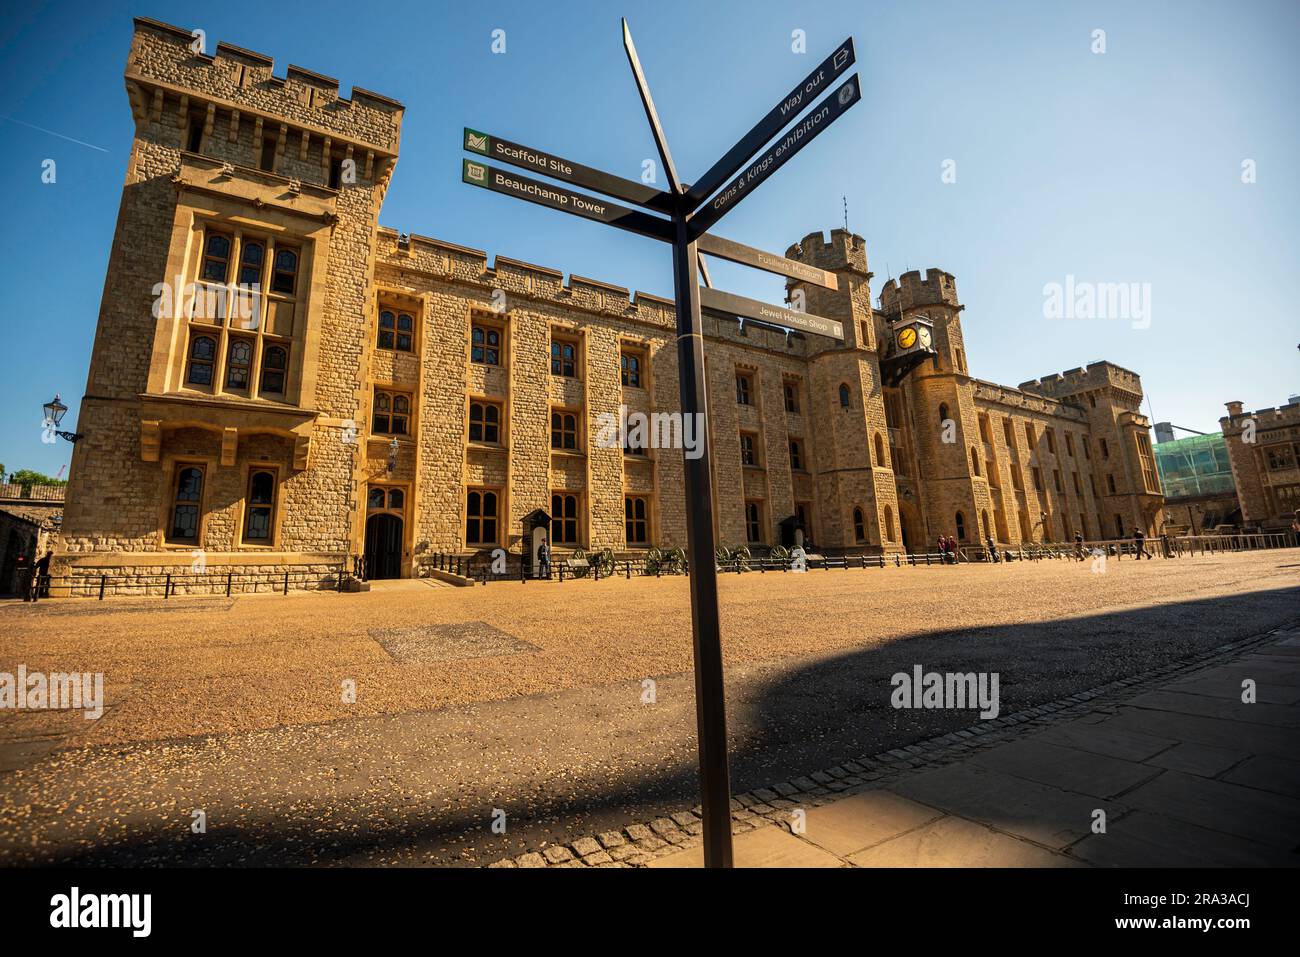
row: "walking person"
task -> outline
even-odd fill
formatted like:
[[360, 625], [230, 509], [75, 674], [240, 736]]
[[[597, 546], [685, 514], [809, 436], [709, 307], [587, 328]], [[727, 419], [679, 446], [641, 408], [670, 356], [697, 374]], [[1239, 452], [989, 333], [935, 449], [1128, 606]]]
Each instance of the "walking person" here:
[[992, 535], [990, 534], [987, 541], [987, 547], [993, 563], [999, 563], [999, 557], [995, 541]]
[[50, 548], [43, 557], [37, 560], [33, 568], [31, 579], [31, 601], [35, 601], [42, 597], [48, 597], [49, 593], [49, 570], [52, 557], [54, 553]]
[[1075, 552], [1077, 560], [1084, 561], [1086, 557], [1084, 547], [1084, 538], [1081, 531], [1077, 531], [1075, 537]]
[[1133, 530], [1133, 537], [1135, 545], [1136, 559], [1139, 560], [1144, 556], [1149, 560], [1154, 557], [1145, 550], [1145, 534], [1136, 525]]

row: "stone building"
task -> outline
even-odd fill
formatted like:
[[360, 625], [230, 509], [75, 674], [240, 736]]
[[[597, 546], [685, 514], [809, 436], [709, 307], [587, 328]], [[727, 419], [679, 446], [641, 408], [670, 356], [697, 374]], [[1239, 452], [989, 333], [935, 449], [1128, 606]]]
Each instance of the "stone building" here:
[[[128, 574], [188, 566], [202, 548], [208, 572], [298, 566], [325, 582], [349, 557], [366, 554], [372, 576], [422, 575], [434, 553], [474, 554], [499, 545], [521, 555], [526, 523], [548, 522], [555, 550], [685, 545], [682, 451], [606, 445], [598, 440], [601, 413], [674, 411], [678, 395], [673, 306], [666, 299], [425, 237], [380, 227], [379, 211], [398, 156], [403, 105], [356, 87], [343, 99], [335, 80], [292, 65], [278, 78], [269, 58], [222, 42], [211, 55], [194, 52], [189, 31], [138, 18], [126, 73], [135, 132], [75, 448], [59, 563], [79, 574]], [[935, 268], [884, 283], [875, 309], [864, 240], [838, 229], [804, 236], [786, 255], [835, 273], [836, 291], [790, 281], [810, 312], [843, 322], [844, 342], [706, 314], [709, 426], [719, 542], [769, 545], [803, 536], [828, 553], [921, 550], [945, 533], [967, 542], [1094, 538], [1158, 530], [1161, 501], [1137, 375], [1105, 361], [1010, 388], [975, 379], [968, 370], [954, 278]], [[915, 367], [898, 356], [895, 334], [917, 320], [932, 341]]]
[[1267, 531], [1290, 529], [1300, 516], [1300, 402], [1293, 401], [1283, 406], [1247, 412], [1240, 401], [1225, 403], [1229, 414], [1220, 419], [1244, 524], [1248, 527]]

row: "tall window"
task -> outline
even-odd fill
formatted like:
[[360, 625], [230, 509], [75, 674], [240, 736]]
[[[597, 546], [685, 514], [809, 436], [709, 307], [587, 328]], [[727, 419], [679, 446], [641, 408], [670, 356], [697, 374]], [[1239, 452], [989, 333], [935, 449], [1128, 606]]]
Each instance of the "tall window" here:
[[789, 413], [798, 414], [800, 410], [798, 387], [798, 383], [791, 380], [786, 380], [783, 384], [785, 410]]
[[755, 501], [746, 501], [745, 506], [746, 526], [747, 542], [752, 543], [762, 543], [761, 509], [760, 504]]
[[173, 490], [170, 521], [166, 536], [166, 541], [184, 544], [197, 544], [199, 539], [200, 515], [204, 477], [204, 470], [201, 466], [187, 465], [178, 467]]
[[758, 460], [756, 446], [756, 436], [751, 433], [740, 433], [740, 440], [742, 466], [758, 466]]
[[283, 394], [285, 390], [285, 382], [288, 360], [288, 352], [286, 347], [280, 346], [268, 346], [263, 354], [261, 383], [260, 390], [262, 394]]
[[1045, 435], [1049, 452], [1054, 455], [1056, 454], [1055, 431], [1049, 427], [1045, 430]]
[[270, 288], [272, 292], [288, 295], [295, 294], [298, 265], [298, 252], [293, 249], [281, 247], [275, 254]]
[[228, 347], [229, 351], [227, 358], [226, 375], [226, 389], [236, 391], [246, 391], [249, 386], [253, 352], [253, 343], [243, 339], [232, 339]]
[[251, 471], [246, 502], [243, 538], [245, 543], [264, 544], [271, 544], [275, 492], [276, 488], [276, 476], [274, 471], [262, 469]]
[[798, 438], [789, 438], [789, 447], [791, 466], [792, 470], [798, 471], [803, 469], [803, 460], [801, 442]]
[[1065, 435], [1067, 454], [1071, 457], [1075, 457], [1075, 446], [1072, 434], [1067, 432]]
[[865, 527], [863, 514], [861, 508], [854, 508], [853, 513], [853, 523], [855, 542], [861, 542], [865, 541]]
[[839, 387], [839, 400], [841, 408], [848, 409], [850, 406], [851, 393], [848, 384], [841, 384]]
[[500, 430], [501, 406], [495, 403], [475, 401], [470, 403], [469, 422], [469, 440], [473, 442], [484, 442], [494, 444], [500, 444]]
[[413, 352], [413, 339], [414, 319], [410, 314], [382, 308], [379, 315], [377, 347], [381, 349], [406, 352]]
[[965, 541], [967, 537], [964, 515], [961, 511], [955, 512], [955, 522], [957, 537], [959, 541]]
[[1108, 472], [1107, 477], [1107, 484], [1108, 492], [1111, 496], [1116, 494], [1116, 485], [1114, 475]]
[[881, 434], [877, 432], [873, 437], [873, 442], [875, 457], [875, 466], [883, 468], [886, 464], [885, 453], [883, 440]]
[[642, 388], [642, 355], [636, 352], [624, 350], [620, 353], [621, 383], [625, 387]]
[[206, 235], [200, 277], [203, 281], [222, 284], [228, 282], [229, 270], [229, 262], [232, 245], [230, 237], [220, 232], [208, 231]]
[[1059, 469], [1053, 471], [1054, 487], [1056, 492], [1059, 494], [1063, 493], [1064, 489], [1063, 488], [1061, 474]]
[[565, 493], [553, 493], [551, 509], [551, 532], [552, 540], [557, 543], [575, 545], [579, 542], [578, 500], [576, 495]]
[[626, 496], [625, 501], [625, 536], [628, 545], [641, 544], [647, 544], [649, 540], [648, 525], [648, 504], [645, 498], [638, 496]]
[[949, 408], [946, 403], [940, 403], [938, 411], [939, 424], [942, 428], [949, 418]]
[[551, 446], [554, 449], [578, 451], [577, 430], [577, 415], [571, 412], [551, 411]]
[[1040, 469], [1037, 465], [1031, 468], [1033, 480], [1035, 490], [1039, 492], [1043, 491], [1042, 477]]
[[1117, 537], [1124, 537], [1125, 533], [1123, 521], [1122, 517], [1118, 513], [1114, 517]]
[[187, 371], [187, 383], [204, 386], [211, 385], [213, 378], [213, 370], [216, 352], [216, 342], [214, 338], [207, 336], [196, 336], [191, 341]]
[[482, 489], [469, 489], [467, 497], [467, 505], [466, 540], [467, 544], [496, 544], [498, 540], [498, 494], [494, 491]]
[[496, 366], [500, 366], [501, 344], [501, 331], [496, 327], [477, 324], [472, 324], [471, 339], [471, 360], [475, 363]]
[[410, 397], [403, 393], [376, 390], [374, 396], [372, 434], [407, 435], [410, 415]]
[[976, 448], [973, 445], [970, 449], [970, 456], [972, 472], [974, 476], [979, 477], [981, 474], [979, 461]]
[[747, 406], [752, 405], [753, 379], [751, 374], [746, 372], [737, 372], [735, 377], [736, 383], [736, 396], [738, 404]]
[[1010, 457], [1015, 458], [1017, 454], [1012, 424], [1010, 418], [1004, 418], [1002, 421], [1005, 441], [1008, 448], [1008, 453]]
[[1107, 441], [1104, 437], [1099, 440], [1100, 448], [1103, 460], [1107, 460], [1109, 457], [1109, 449]]
[[896, 541], [893, 510], [891, 506], [886, 505], [884, 510], [885, 518], [887, 540], [891, 542]]
[[[255, 399], [264, 395], [282, 398], [288, 392], [289, 358], [293, 340], [300, 331], [298, 294], [301, 248], [282, 244], [278, 238], [245, 232], [241, 227], [229, 231], [205, 226], [201, 238], [195, 293], [182, 307], [193, 334], [183, 384], [217, 394], [228, 392]], [[226, 364], [220, 371], [214, 367], [219, 356]]]
[[551, 375], [574, 378], [577, 374], [577, 343], [569, 339], [553, 337], [551, 341]]

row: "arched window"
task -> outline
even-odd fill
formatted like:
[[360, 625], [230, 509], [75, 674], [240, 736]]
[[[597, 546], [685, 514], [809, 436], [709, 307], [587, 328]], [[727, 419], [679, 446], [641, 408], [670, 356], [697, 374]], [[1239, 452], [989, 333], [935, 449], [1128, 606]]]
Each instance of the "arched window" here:
[[886, 505], [884, 510], [887, 540], [891, 542], [896, 540], [893, 512], [891, 506]]
[[391, 510], [396, 510], [400, 511], [404, 505], [404, 490], [395, 488], [388, 491], [388, 508]]
[[981, 474], [979, 461], [976, 449], [973, 445], [970, 449], [970, 453], [972, 472], [974, 476], [979, 477]]
[[225, 235], [218, 233], [209, 233], [205, 245], [201, 276], [202, 280], [218, 283], [226, 283], [229, 272], [229, 261], [231, 249], [231, 240]]
[[555, 449], [568, 450], [578, 450], [577, 437], [576, 414], [558, 412], [552, 412], [551, 419], [551, 447]]
[[285, 381], [287, 369], [287, 350], [280, 346], [269, 346], [265, 351], [263, 355], [260, 391], [265, 394], [283, 394], [285, 390]]
[[965, 541], [967, 537], [964, 517], [963, 512], [959, 511], [955, 513], [955, 523], [958, 541]]
[[939, 406], [938, 416], [939, 414], [939, 423], [942, 427], [949, 418], [949, 410], [946, 403], [941, 403]]
[[482, 402], [472, 402], [470, 406], [469, 427], [469, 437], [471, 441], [481, 441], [495, 444], [500, 442], [500, 406], [494, 403]]
[[625, 500], [625, 534], [627, 545], [643, 545], [649, 543], [647, 499], [637, 496], [627, 496]]
[[251, 286], [261, 283], [262, 271], [265, 254], [264, 245], [260, 242], [244, 241], [240, 258], [239, 283]]
[[853, 511], [853, 523], [855, 539], [858, 543], [866, 540], [864, 521], [862, 510], [856, 507]]
[[850, 398], [851, 394], [848, 384], [841, 384], [839, 387], [839, 400], [841, 407], [846, 409], [850, 407]]
[[501, 335], [499, 329], [475, 324], [472, 328], [471, 343], [471, 362], [495, 366], [500, 365], [500, 355]]
[[229, 343], [227, 358], [227, 372], [225, 385], [227, 389], [242, 390], [247, 390], [249, 384], [253, 347], [251, 342], [241, 339], [234, 339]]
[[173, 496], [171, 522], [166, 539], [171, 542], [190, 544], [197, 544], [199, 537], [199, 524], [204, 474], [203, 469], [197, 466], [183, 466], [177, 470]]
[[271, 288], [273, 292], [289, 295], [293, 295], [296, 287], [296, 276], [298, 265], [298, 253], [291, 249], [283, 248], [276, 251], [274, 258], [274, 267], [272, 273]]
[[881, 434], [877, 432], [874, 436], [875, 463], [877, 467], [885, 467], [885, 459], [884, 446]]
[[187, 376], [187, 382], [196, 385], [208, 386], [212, 384], [216, 346], [215, 339], [207, 336], [200, 336], [193, 339], [191, 344]]
[[272, 536], [272, 521], [275, 491], [275, 473], [268, 470], [255, 470], [250, 475], [248, 496], [246, 502], [244, 532], [244, 542], [270, 544]]

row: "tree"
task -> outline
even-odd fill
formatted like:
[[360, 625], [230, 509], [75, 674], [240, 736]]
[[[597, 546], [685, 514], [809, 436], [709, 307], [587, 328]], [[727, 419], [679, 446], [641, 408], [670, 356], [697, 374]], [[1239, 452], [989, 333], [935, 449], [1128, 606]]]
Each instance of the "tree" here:
[[13, 474], [11, 481], [22, 486], [26, 495], [32, 486], [46, 485], [62, 487], [68, 485], [66, 480], [58, 479], [30, 469], [20, 469]]

